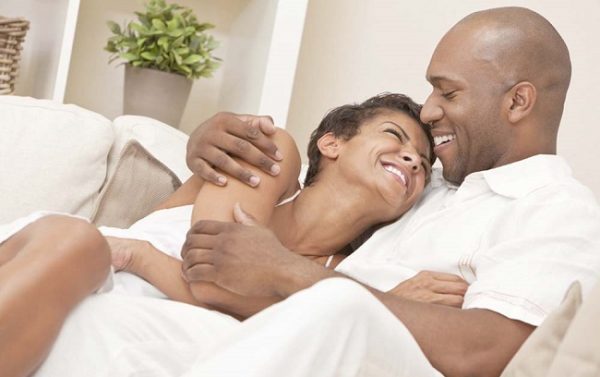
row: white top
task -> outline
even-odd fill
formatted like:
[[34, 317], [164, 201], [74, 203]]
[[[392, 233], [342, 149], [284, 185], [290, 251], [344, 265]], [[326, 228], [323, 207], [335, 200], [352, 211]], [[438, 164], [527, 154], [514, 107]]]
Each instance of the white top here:
[[426, 199], [421, 201], [398, 221], [380, 229], [353, 254], [345, 260], [335, 269], [385, 292], [424, 269], [460, 275], [470, 283], [462, 308], [484, 308], [538, 326], [547, 314], [559, 305], [571, 282], [579, 279], [586, 293], [600, 276], [600, 210], [592, 193], [572, 177], [570, 169], [562, 158], [554, 155], [539, 155], [515, 163], [486, 171], [470, 174], [458, 188], [443, 181], [439, 170], [434, 174]]

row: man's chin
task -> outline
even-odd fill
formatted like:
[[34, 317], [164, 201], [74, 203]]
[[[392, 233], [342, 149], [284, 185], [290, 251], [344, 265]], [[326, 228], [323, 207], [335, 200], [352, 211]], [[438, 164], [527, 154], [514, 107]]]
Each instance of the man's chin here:
[[447, 182], [457, 185], [461, 185], [464, 180], [464, 176], [463, 174], [459, 174], [453, 169], [449, 167], [447, 169], [442, 163], [443, 167], [442, 171], [443, 177]]

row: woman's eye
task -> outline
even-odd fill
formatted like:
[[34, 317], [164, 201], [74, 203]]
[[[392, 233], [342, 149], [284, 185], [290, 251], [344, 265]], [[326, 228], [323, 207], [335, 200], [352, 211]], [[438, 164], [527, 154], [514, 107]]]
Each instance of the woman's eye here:
[[385, 129], [385, 132], [392, 134], [397, 137], [400, 141], [400, 142], [404, 143], [404, 139], [403, 135], [396, 130], [394, 129], [388, 128], [390, 129]]

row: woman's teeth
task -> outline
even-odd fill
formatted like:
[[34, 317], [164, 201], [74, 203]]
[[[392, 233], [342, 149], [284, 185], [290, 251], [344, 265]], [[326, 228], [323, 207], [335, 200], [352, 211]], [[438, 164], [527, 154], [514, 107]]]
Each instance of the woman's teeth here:
[[406, 178], [402, 171], [391, 165], [383, 165], [384, 169], [389, 172], [395, 175], [400, 178], [404, 185], [406, 185]]

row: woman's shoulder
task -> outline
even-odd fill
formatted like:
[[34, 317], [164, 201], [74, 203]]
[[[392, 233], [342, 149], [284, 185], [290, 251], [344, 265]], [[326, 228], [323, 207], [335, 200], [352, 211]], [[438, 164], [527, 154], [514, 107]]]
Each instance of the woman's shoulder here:
[[286, 129], [277, 128], [276, 132], [271, 137], [275, 144], [277, 145], [278, 149], [283, 156], [282, 160], [277, 162], [279, 163], [281, 169], [280, 174], [297, 179], [300, 173], [301, 167], [301, 159], [298, 147], [292, 135]]

